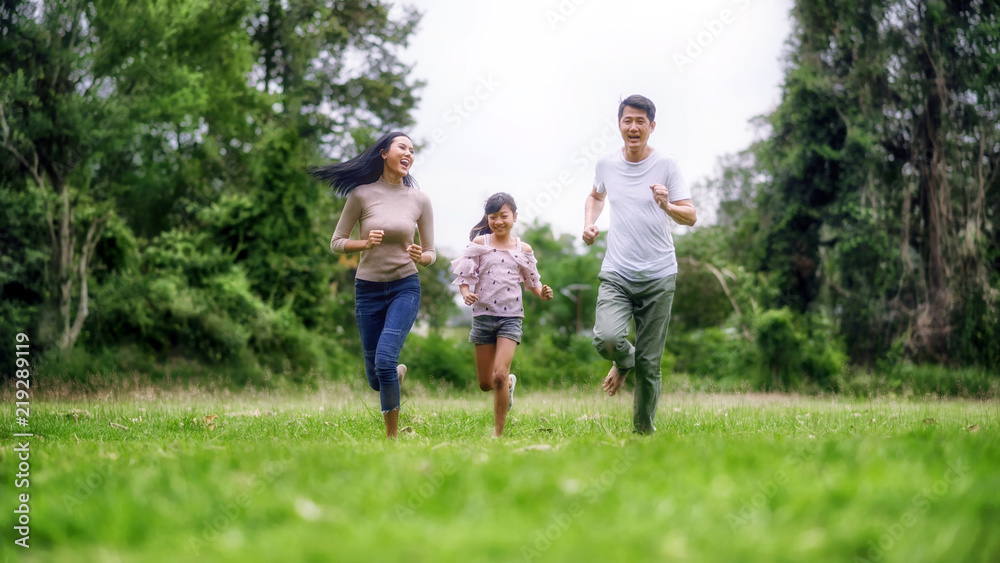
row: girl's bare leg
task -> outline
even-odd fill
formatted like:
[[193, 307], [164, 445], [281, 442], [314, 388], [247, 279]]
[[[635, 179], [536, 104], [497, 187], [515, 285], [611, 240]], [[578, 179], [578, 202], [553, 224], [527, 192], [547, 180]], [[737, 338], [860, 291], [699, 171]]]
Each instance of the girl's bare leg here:
[[498, 336], [492, 372], [492, 386], [494, 390], [494, 405], [495, 423], [494, 438], [502, 435], [509, 408], [509, 380], [510, 368], [517, 345], [515, 341]]
[[477, 378], [480, 388], [484, 391], [493, 391], [493, 378], [492, 378], [497, 345], [495, 344], [475, 344]]

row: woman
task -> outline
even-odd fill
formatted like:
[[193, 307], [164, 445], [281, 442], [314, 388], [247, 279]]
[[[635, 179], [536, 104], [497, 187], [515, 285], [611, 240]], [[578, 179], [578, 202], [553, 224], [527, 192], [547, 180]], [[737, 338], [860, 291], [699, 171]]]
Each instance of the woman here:
[[[412, 141], [403, 133], [389, 132], [354, 159], [309, 170], [313, 176], [328, 183], [338, 195], [348, 197], [331, 241], [332, 252], [339, 254], [361, 253], [356, 273], [356, 315], [369, 383], [374, 390], [379, 391], [387, 438], [395, 438], [398, 433], [401, 382], [406, 372], [406, 366], [397, 364], [401, 349], [417, 315], [421, 291], [416, 265], [428, 266], [436, 260], [433, 242], [433, 215], [430, 200], [409, 173], [415, 157]], [[360, 240], [349, 239], [356, 223], [360, 228]], [[414, 244], [414, 225], [419, 233], [421, 245]]]

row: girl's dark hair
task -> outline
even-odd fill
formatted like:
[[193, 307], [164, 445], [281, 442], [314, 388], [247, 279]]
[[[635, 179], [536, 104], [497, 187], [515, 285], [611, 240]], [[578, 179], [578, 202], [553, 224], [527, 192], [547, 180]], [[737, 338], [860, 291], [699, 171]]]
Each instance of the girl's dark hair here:
[[470, 241], [475, 239], [478, 236], [492, 233], [488, 221], [488, 214], [497, 213], [505, 204], [509, 207], [512, 213], [517, 213], [517, 208], [516, 203], [510, 194], [503, 192], [498, 192], [487, 199], [485, 205], [485, 212], [483, 217], [477, 225], [470, 231]]
[[[395, 138], [402, 136], [409, 139], [409, 135], [396, 131], [392, 131], [384, 135], [371, 146], [355, 157], [347, 161], [309, 168], [309, 175], [328, 184], [338, 196], [347, 196], [356, 186], [374, 183], [379, 179], [384, 169], [384, 161], [380, 154], [389, 148]], [[404, 186], [417, 187], [417, 181], [408, 173], [403, 179]]]

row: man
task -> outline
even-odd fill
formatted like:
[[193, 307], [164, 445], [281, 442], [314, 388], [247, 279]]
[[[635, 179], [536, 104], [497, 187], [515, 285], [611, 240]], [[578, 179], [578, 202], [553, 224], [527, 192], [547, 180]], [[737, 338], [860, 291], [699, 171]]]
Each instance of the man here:
[[[593, 343], [599, 354], [614, 363], [601, 386], [610, 397], [615, 394], [633, 370], [636, 375], [633, 425], [637, 433], [652, 433], [661, 384], [660, 364], [667, 334], [678, 268], [669, 222], [692, 226], [697, 220], [689, 191], [675, 160], [648, 145], [648, 138], [655, 128], [655, 105], [647, 98], [634, 94], [621, 102], [618, 111], [618, 124], [625, 146], [597, 162], [593, 188], [585, 203], [584, 243], [591, 246], [601, 233], [595, 223], [610, 196], [612, 203], [607, 248], [601, 271]], [[636, 334], [634, 347], [626, 338], [630, 319], [635, 319]]]

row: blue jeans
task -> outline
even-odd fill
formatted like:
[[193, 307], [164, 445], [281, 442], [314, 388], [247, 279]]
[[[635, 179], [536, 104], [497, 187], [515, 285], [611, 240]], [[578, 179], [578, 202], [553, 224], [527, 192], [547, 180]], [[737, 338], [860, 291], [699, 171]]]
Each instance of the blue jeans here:
[[376, 282], [356, 279], [356, 317], [364, 353], [366, 372], [371, 388], [380, 392], [382, 414], [400, 408], [400, 390], [397, 371], [398, 360], [405, 340], [415, 321], [420, 304], [421, 288], [418, 275], [414, 274], [401, 279], [387, 282]]

